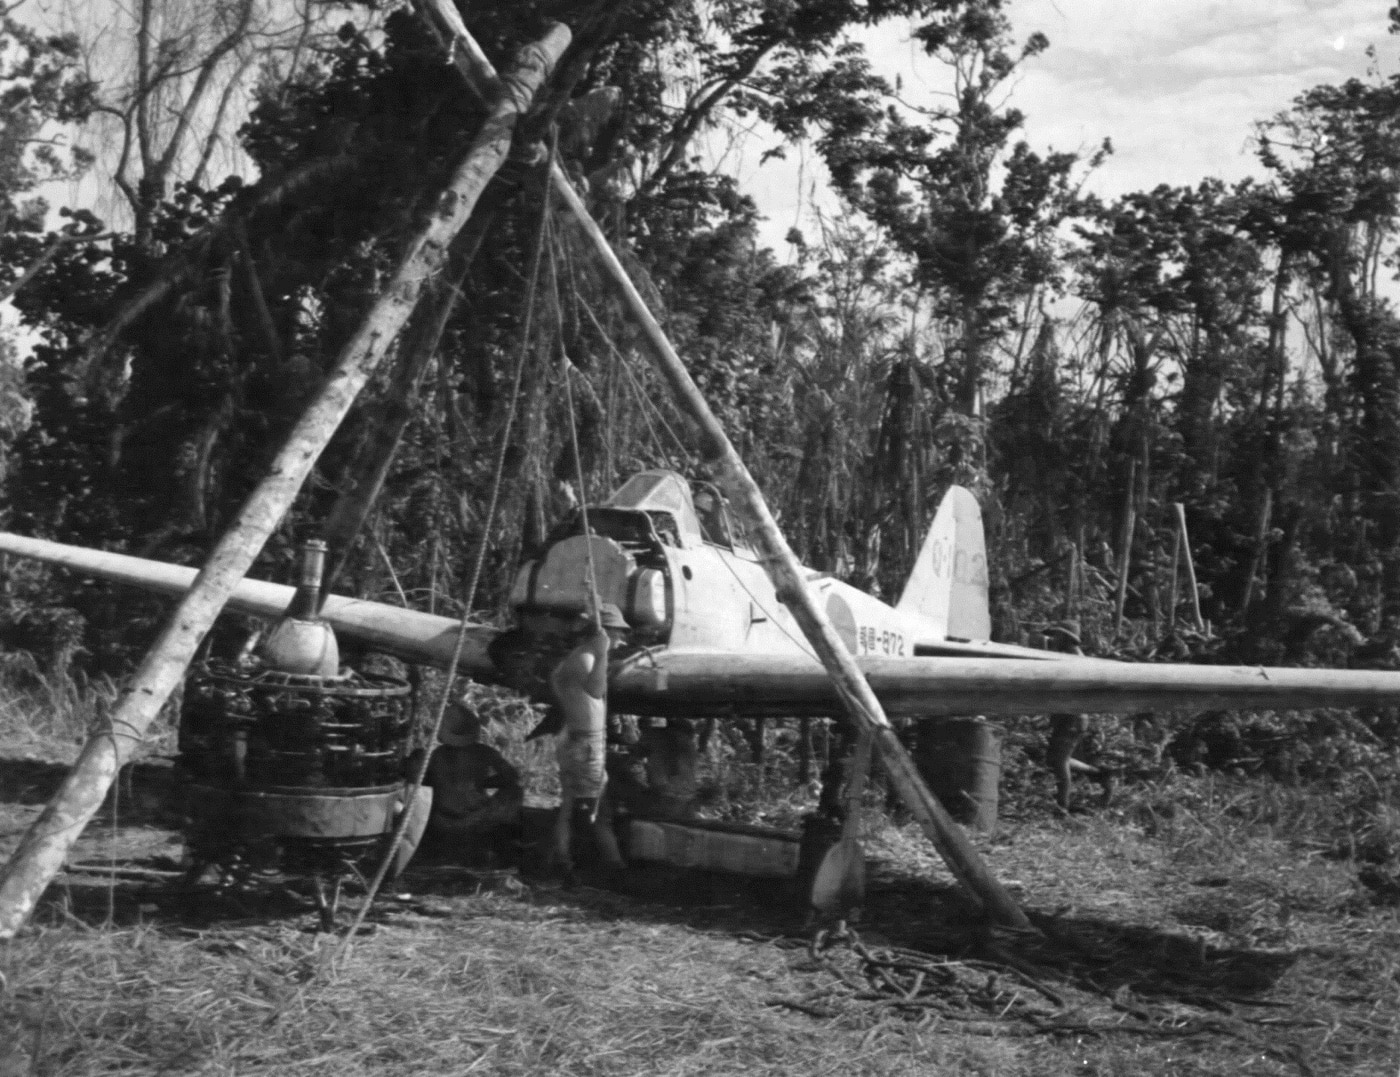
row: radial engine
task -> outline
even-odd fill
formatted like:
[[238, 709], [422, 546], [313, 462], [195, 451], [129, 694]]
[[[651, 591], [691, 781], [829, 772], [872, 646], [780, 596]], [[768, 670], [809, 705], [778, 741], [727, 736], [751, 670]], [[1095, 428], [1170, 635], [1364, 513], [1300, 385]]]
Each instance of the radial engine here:
[[[343, 881], [372, 874], [407, 803], [406, 769], [412, 723], [411, 690], [406, 680], [343, 668], [334, 632], [317, 614], [326, 546], [315, 540], [303, 546], [298, 590], [285, 615], [264, 639], [251, 662], [209, 662], [194, 670], [187, 681], [179, 729], [179, 764], [184, 775], [190, 884], [216, 869], [222, 889], [288, 876], [311, 879], [324, 923], [329, 927]], [[403, 870], [426, 824], [431, 792], [420, 788], [391, 874]]]

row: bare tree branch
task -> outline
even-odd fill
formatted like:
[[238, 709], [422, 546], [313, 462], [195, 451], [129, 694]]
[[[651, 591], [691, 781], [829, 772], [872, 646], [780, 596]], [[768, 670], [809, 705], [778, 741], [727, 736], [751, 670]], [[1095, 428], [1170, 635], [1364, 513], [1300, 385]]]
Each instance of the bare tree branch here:
[[78, 232], [74, 230], [77, 226], [71, 225], [50, 242], [41, 253], [14, 282], [0, 290], [0, 303], [6, 302], [26, 286], [49, 265], [64, 247], [77, 242], [97, 242], [112, 238], [113, 233]]

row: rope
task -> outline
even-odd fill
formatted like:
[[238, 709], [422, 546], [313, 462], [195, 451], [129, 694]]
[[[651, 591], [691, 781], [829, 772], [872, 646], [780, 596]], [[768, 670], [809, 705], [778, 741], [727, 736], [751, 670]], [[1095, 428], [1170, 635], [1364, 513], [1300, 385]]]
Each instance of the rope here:
[[491, 494], [453, 653], [446, 674], [444, 687], [437, 704], [428, 745], [416, 767], [405, 797], [404, 807], [392, 833], [389, 844], [353, 921], [332, 962], [332, 967], [347, 960], [353, 949], [354, 940], [381, 887], [405, 834], [413, 806], [425, 777], [431, 750], [440, 732], [470, 627], [469, 619], [478, 587], [498, 503], [507, 452], [517, 414], [524, 371], [528, 357], [534, 317], [539, 272], [551, 206], [551, 185], [546, 183], [527, 293], [526, 309], [507, 419], [501, 435], [494, 469]]
[[[625, 375], [629, 386], [639, 402], [639, 411], [657, 454], [673, 469], [672, 458], [652, 423], [647, 408], [652, 409], [661, 425], [677, 446], [682, 461], [689, 455], [684, 443], [668, 422], [663, 412], [647, 395], [637, 381], [624, 354], [617, 346], [590, 306], [575, 285], [574, 294], [580, 306], [610, 350], [617, 366]], [[813, 659], [818, 658], [809, 643], [803, 638], [788, 630], [774, 611], [767, 608], [742, 579], [728, 559], [720, 558], [721, 562], [748, 597], [798, 649]]]
[[601, 612], [597, 590], [596, 566], [592, 544], [592, 532], [588, 516], [587, 495], [577, 431], [577, 427], [570, 375], [571, 362], [563, 346], [563, 318], [559, 287], [555, 243], [549, 246], [551, 296], [561, 363], [561, 374], [565, 396], [571, 450], [573, 455], [579, 498], [581, 520], [584, 532], [587, 557], [587, 573], [585, 581], [589, 591], [595, 628], [602, 630]]
[[[1037, 1024], [1052, 1022], [1066, 1011], [1067, 999], [1030, 973], [1009, 962], [972, 959], [950, 959], [903, 947], [867, 945], [844, 920], [834, 927], [817, 931], [806, 946], [813, 965], [822, 968], [839, 982], [834, 986], [850, 1000], [879, 1003], [903, 1014], [926, 1012], [959, 1021], [1002, 1020], [1010, 1015]], [[811, 1013], [816, 1002], [833, 1002], [831, 989], [820, 989], [801, 999], [774, 999], [770, 1003]], [[1036, 994], [1045, 1001], [1037, 1004]]]
[[640, 405], [639, 410], [655, 447], [668, 467], [678, 470], [653, 426], [647, 409], [654, 411], [659, 422], [679, 450], [679, 459], [685, 460], [690, 454], [683, 439], [676, 433], [661, 410], [639, 385], [623, 352], [619, 349], [586, 300], [576, 292], [576, 299], [608, 347], [618, 367], [626, 376], [628, 383]]
[[[601, 607], [597, 590], [596, 567], [592, 542], [593, 536], [588, 517], [587, 496], [577, 431], [577, 427], [570, 375], [571, 362], [563, 345], [563, 324], [562, 305], [559, 292], [555, 244], [550, 244], [550, 277], [557, 338], [560, 346], [561, 372], [564, 387], [570, 439], [579, 491], [580, 511], [585, 540], [585, 548], [587, 556], [586, 583], [588, 587], [596, 633], [602, 631]], [[590, 825], [596, 823], [606, 790], [608, 776], [604, 769], [602, 792], [594, 799], [589, 818]], [[561, 801], [560, 811], [572, 810], [572, 802], [566, 798]]]

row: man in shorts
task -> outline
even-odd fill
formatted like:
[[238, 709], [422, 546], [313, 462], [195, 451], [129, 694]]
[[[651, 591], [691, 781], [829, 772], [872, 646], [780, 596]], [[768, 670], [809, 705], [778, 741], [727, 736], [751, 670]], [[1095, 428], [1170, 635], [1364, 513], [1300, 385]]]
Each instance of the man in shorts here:
[[556, 666], [549, 679], [564, 726], [555, 741], [561, 788], [561, 803], [554, 830], [553, 852], [555, 861], [566, 881], [573, 880], [572, 836], [575, 813], [587, 809], [598, 850], [605, 866], [611, 869], [625, 868], [611, 824], [611, 812], [605, 809], [604, 790], [606, 783], [607, 667], [609, 651], [623, 641], [628, 627], [618, 607], [610, 603], [601, 606], [597, 623], [588, 623], [577, 646]]
[[[1111, 770], [1092, 765], [1074, 757], [1074, 753], [1089, 732], [1089, 718], [1082, 714], [1057, 713], [1049, 715], [1051, 730], [1047, 746], [1046, 762], [1056, 781], [1056, 804], [1064, 813], [1070, 810], [1072, 774], [1082, 773], [1098, 781], [1102, 791], [1102, 807], [1108, 807], [1113, 797], [1115, 773]], [[1083, 655], [1078, 622], [1071, 621], [1049, 627], [1045, 634], [1050, 649], [1077, 655]]]

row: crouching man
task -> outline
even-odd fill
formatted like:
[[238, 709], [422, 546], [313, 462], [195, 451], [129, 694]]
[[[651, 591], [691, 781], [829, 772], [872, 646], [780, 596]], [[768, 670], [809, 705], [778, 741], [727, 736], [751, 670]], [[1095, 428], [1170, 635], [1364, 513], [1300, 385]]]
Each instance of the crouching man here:
[[423, 783], [434, 791], [426, 836], [433, 853], [463, 862], [508, 862], [514, 858], [520, 835], [523, 789], [517, 769], [494, 747], [481, 742], [481, 720], [474, 710], [461, 701], [448, 706], [438, 738], [439, 744], [431, 756]]
[[693, 721], [678, 718], [656, 719], [649, 719], [639, 741], [628, 755], [625, 766], [618, 767], [608, 795], [634, 817], [670, 821], [684, 821], [695, 817], [697, 809], [699, 752]]
[[553, 858], [566, 882], [573, 882], [572, 838], [575, 815], [587, 811], [598, 851], [605, 866], [612, 869], [625, 868], [612, 827], [612, 814], [604, 795], [607, 780], [606, 769], [607, 666], [609, 651], [623, 641], [628, 626], [619, 609], [611, 603], [601, 606], [597, 625], [590, 621], [582, 630], [580, 642], [555, 668], [549, 679], [564, 725], [555, 742], [561, 789], [561, 803], [554, 830]]

